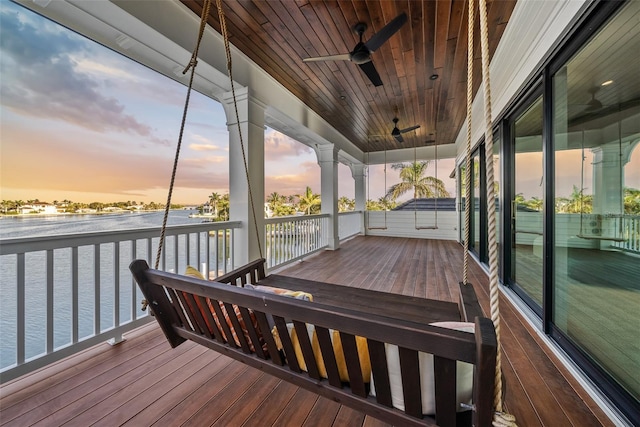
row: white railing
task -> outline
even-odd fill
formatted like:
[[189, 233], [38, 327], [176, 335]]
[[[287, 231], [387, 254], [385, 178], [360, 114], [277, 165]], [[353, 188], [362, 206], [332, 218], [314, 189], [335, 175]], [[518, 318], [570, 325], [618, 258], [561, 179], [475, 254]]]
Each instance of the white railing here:
[[[1, 382], [5, 382], [104, 341], [117, 342], [122, 341], [122, 334], [150, 321], [148, 314], [140, 309], [142, 296], [128, 269], [129, 263], [135, 259], [145, 259], [154, 267], [159, 237], [159, 228], [144, 229], [0, 240], [0, 274], [2, 295], [0, 299], [0, 366]], [[233, 230], [240, 227], [240, 222], [220, 222], [167, 227], [165, 245], [160, 268], [169, 271], [183, 272], [187, 265], [197, 266], [212, 278], [224, 273], [233, 265]]]
[[269, 269], [287, 264], [328, 247], [328, 236], [327, 231], [330, 215], [326, 214], [316, 215], [276, 217], [265, 219], [266, 264]]
[[363, 218], [362, 211], [351, 211], [349, 212], [343, 212], [339, 213], [338, 218], [338, 234], [341, 241], [348, 238], [361, 233], [363, 225]]
[[621, 219], [622, 221], [621, 228], [621, 241], [614, 242], [613, 246], [619, 249], [635, 253], [640, 253], [640, 215], [623, 215]]

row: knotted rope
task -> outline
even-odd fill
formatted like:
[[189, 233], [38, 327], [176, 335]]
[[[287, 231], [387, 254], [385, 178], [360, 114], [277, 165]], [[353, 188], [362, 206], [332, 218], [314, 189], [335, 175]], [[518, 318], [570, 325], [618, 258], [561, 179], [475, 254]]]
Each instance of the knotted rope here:
[[159, 269], [160, 259], [164, 245], [166, 228], [173, 190], [183, 136], [193, 83], [194, 79], [198, 53], [203, 36], [207, 18], [210, 8], [210, 0], [205, 0], [204, 2], [197, 42], [189, 62], [183, 71], [185, 75], [190, 68], [191, 70], [190, 77], [182, 118], [178, 141], [175, 154], [172, 172], [167, 199], [164, 212], [160, 239], [155, 262], [155, 269]]
[[467, 130], [466, 141], [465, 164], [465, 231], [464, 244], [463, 267], [463, 284], [468, 285], [469, 246], [470, 240], [470, 213], [471, 205], [470, 201], [471, 191], [471, 137], [472, 113], [471, 115], [473, 96], [473, 55], [475, 10], [473, 0], [469, 0], [468, 23], [468, 39], [467, 62]]
[[[488, 233], [490, 302], [491, 316], [496, 332], [497, 345], [494, 402], [495, 412], [493, 425], [497, 427], [516, 427], [515, 416], [503, 412], [500, 327], [498, 268], [498, 252], [496, 234], [496, 217], [493, 154], [493, 135], [489, 55], [488, 46], [488, 32], [486, 0], [479, 0], [479, 10], [481, 42], [482, 73], [484, 94], [485, 128], [485, 156], [487, 201]], [[468, 81], [467, 104], [467, 166], [466, 223], [467, 230], [466, 235], [468, 236], [470, 210], [469, 205], [470, 179], [469, 172], [470, 162], [471, 116], [470, 89], [472, 85]], [[469, 21], [468, 26], [469, 36], [468, 59], [468, 75], [472, 74], [473, 45], [474, 1], [469, 0]], [[466, 263], [465, 265], [465, 284], [466, 282]]]
[[227, 63], [227, 69], [230, 81], [232, 95], [236, 119], [236, 123], [238, 130], [240, 143], [244, 165], [248, 188], [248, 192], [250, 204], [257, 241], [258, 249], [261, 258], [263, 258], [263, 254], [261, 244], [260, 234], [256, 216], [256, 209], [251, 184], [248, 165], [246, 157], [245, 148], [243, 140], [243, 135], [240, 126], [240, 121], [235, 91], [235, 87], [232, 72], [232, 60], [228, 33], [225, 15], [222, 6], [222, 0], [216, 0], [217, 7], [221, 30], [221, 33], [223, 37]]

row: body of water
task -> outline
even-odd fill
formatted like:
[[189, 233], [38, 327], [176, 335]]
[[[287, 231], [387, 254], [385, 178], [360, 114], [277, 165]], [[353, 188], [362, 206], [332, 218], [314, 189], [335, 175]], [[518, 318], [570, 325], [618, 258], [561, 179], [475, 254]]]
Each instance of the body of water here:
[[[84, 215], [80, 214], [39, 215], [0, 216], [0, 239], [27, 237], [46, 236], [120, 230], [148, 228], [161, 228], [164, 212], [156, 212], [120, 213], [95, 215], [88, 214]], [[190, 214], [197, 213], [192, 210], [171, 210], [168, 219], [168, 225], [196, 224], [202, 222], [202, 218], [189, 218]]]
[[[147, 254], [146, 245], [138, 245], [136, 253], [132, 253], [131, 244], [110, 244], [100, 244], [99, 273], [95, 271], [95, 251], [93, 246], [78, 247], [78, 333], [80, 339], [93, 335], [96, 321], [95, 296], [98, 291], [100, 303], [98, 320], [101, 332], [114, 327], [116, 317], [125, 322], [142, 313], [138, 303], [143, 297], [129, 274], [128, 265], [134, 258], [155, 259], [158, 238], [153, 240], [153, 254]], [[156, 228], [159, 236], [164, 212], [143, 212], [137, 213], [94, 215], [68, 215], [0, 217], [0, 239], [31, 238], [109, 231]], [[46, 349], [46, 315], [47, 263], [45, 251], [26, 253], [25, 258], [25, 355], [27, 359], [43, 354]], [[73, 273], [71, 249], [53, 250], [53, 344], [55, 349], [72, 343], [72, 289]], [[16, 363], [17, 275], [16, 255], [0, 255], [0, 370]], [[168, 225], [199, 224], [203, 219], [188, 217], [196, 211], [173, 210], [168, 217]], [[186, 237], [178, 239], [177, 246], [169, 236], [166, 245], [167, 260], [171, 260], [176, 249], [181, 253], [185, 253]], [[167, 265], [167, 269], [184, 269], [186, 260], [177, 266]], [[196, 247], [195, 236], [189, 242], [192, 251]], [[117, 263], [119, 270], [117, 281], [114, 267]], [[208, 257], [201, 249], [201, 259]], [[224, 244], [224, 239], [219, 239], [219, 245]], [[215, 245], [211, 244], [211, 250], [215, 251]]]

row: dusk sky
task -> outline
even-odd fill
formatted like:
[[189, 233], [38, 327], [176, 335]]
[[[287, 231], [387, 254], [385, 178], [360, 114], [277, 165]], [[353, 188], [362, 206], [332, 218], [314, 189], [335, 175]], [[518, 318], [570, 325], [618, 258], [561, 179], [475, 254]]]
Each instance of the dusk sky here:
[[[2, 130], [1, 197], [6, 200], [38, 199], [48, 201], [68, 199], [79, 202], [102, 201], [165, 201], [179, 132], [186, 87], [10, 2], [1, 1], [1, 92], [0, 111]], [[228, 136], [224, 111], [219, 103], [195, 92], [191, 99], [182, 146], [173, 199], [174, 203], [203, 203], [212, 192], [228, 193]], [[266, 196], [274, 191], [285, 195], [302, 193], [308, 184], [315, 192], [320, 193], [320, 168], [313, 150], [269, 128], [265, 136]], [[348, 166], [339, 166], [339, 195], [354, 198], [354, 181]], [[382, 166], [372, 167], [370, 198], [380, 198], [385, 190]], [[397, 180], [397, 171], [386, 176], [388, 186]], [[453, 168], [453, 159], [447, 169], [438, 172], [447, 177]], [[455, 185], [451, 179], [447, 186], [453, 192]]]
[[[186, 87], [8, 1], [1, 0], [0, 32], [0, 92], [1, 158], [0, 185], [2, 200], [68, 200], [79, 202], [152, 201], [164, 203], [166, 198], [186, 93]], [[228, 193], [228, 136], [224, 111], [218, 102], [194, 92], [191, 98], [173, 198], [175, 204], [201, 204], [213, 192]], [[320, 168], [313, 150], [269, 128], [265, 135], [265, 196], [275, 191], [284, 195], [303, 193], [308, 184], [316, 194], [320, 192]], [[377, 199], [385, 193], [383, 166], [371, 166], [368, 198]], [[339, 196], [354, 197], [354, 181], [348, 166], [339, 166]], [[440, 161], [438, 174], [451, 194], [455, 195], [455, 181], [448, 178], [454, 167], [454, 159]], [[387, 188], [398, 181], [398, 173], [388, 168]], [[640, 165], [640, 155], [635, 153], [632, 163]], [[640, 188], [640, 176], [635, 171], [633, 179]], [[428, 175], [435, 175], [435, 163], [428, 168]], [[531, 177], [533, 183], [539, 183], [540, 177]]]

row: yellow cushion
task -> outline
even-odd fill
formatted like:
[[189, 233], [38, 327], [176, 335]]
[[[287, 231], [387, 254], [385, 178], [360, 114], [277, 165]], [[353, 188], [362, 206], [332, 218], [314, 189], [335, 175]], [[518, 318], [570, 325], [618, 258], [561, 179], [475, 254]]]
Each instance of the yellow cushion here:
[[199, 270], [192, 266], [188, 265], [185, 271], [185, 275], [188, 276], [201, 279], [206, 280], [206, 279]]
[[285, 296], [297, 299], [306, 301], [313, 302], [313, 298], [312, 294], [306, 292], [300, 291], [295, 291], [282, 288], [260, 285], [255, 286], [250, 284], [248, 284], [244, 287], [253, 289], [257, 291], [278, 295]]
[[[348, 382], [349, 378], [339, 331], [329, 329], [329, 331], [340, 378], [344, 382]], [[356, 343], [360, 364], [363, 379], [365, 383], [370, 382], [371, 374], [371, 366], [366, 338], [357, 336]], [[307, 332], [311, 343], [319, 373], [321, 377], [328, 378], [325, 365], [322, 356], [318, 339], [313, 325], [307, 324]], [[303, 355], [296, 331], [293, 324], [286, 324], [289, 332], [299, 366], [302, 370], [307, 371], [307, 367]], [[272, 330], [278, 349], [282, 350], [282, 344], [277, 330], [274, 326]]]
[[[207, 297], [206, 301], [209, 308], [204, 307], [200, 304], [200, 300], [196, 299], [197, 307], [202, 314], [210, 333], [214, 334], [213, 325], [209, 324], [205, 311], [209, 311], [215, 321], [217, 328], [221, 333], [224, 339], [228, 341], [228, 337], [226, 335], [218, 317], [213, 307], [211, 300]], [[244, 319], [238, 306], [234, 304], [232, 306], [241, 328], [246, 341], [251, 351], [255, 351], [253, 343], [251, 339]], [[232, 337], [238, 347], [241, 345], [236, 331], [230, 318], [226, 308], [223, 302], [219, 301], [219, 306], [226, 322], [232, 334]], [[248, 309], [249, 315], [249, 320], [257, 334], [260, 342], [264, 351], [267, 352], [266, 345], [263, 341], [262, 335], [260, 330], [253, 310]], [[187, 276], [206, 280], [202, 274], [195, 268], [191, 266], [186, 266], [185, 275]], [[190, 310], [195, 310], [191, 306], [187, 299], [187, 305]]]

